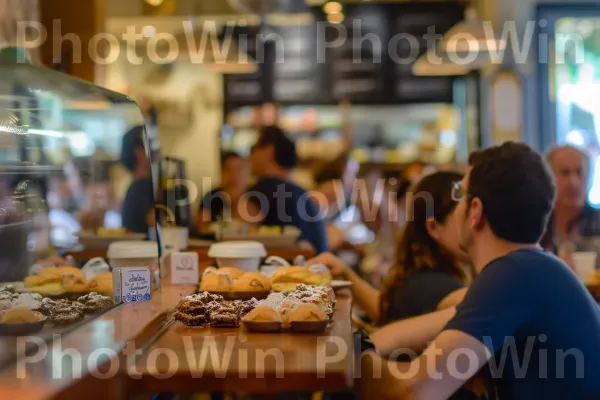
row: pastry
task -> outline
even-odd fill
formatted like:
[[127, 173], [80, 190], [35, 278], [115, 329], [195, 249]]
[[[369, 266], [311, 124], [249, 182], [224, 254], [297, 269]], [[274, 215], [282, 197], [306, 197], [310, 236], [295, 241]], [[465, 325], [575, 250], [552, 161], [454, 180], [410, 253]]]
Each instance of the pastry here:
[[331, 274], [327, 271], [319, 271], [319, 274], [313, 273], [309, 268], [297, 266], [293, 266], [289, 267], [283, 267], [278, 269], [271, 278], [273, 290], [283, 292], [291, 292], [295, 290], [299, 284], [314, 285], [314, 286], [329, 285], [331, 281]]
[[113, 306], [113, 301], [110, 297], [101, 295], [101, 294], [93, 292], [85, 296], [83, 296], [78, 299], [78, 303], [84, 305], [84, 311], [88, 313], [97, 313], [108, 309]]
[[220, 273], [206, 275], [202, 280], [200, 284], [200, 291], [214, 291], [218, 292], [229, 291], [232, 289], [233, 282], [230, 275], [227, 273], [218, 272]]
[[14, 285], [12, 285], [8, 284], [10, 285], [5, 285], [1, 287], [0, 288], [0, 293], [5, 292], [10, 293], [14, 293], [15, 289]]
[[244, 321], [261, 322], [281, 322], [281, 317], [278, 311], [272, 307], [267, 305], [261, 304], [255, 307], [249, 314], [244, 317]]
[[232, 305], [219, 304], [219, 306], [214, 308], [211, 312], [210, 318], [209, 322], [211, 327], [239, 327], [239, 317], [237, 308]]
[[240, 319], [244, 318], [247, 315], [251, 312], [258, 306], [259, 302], [254, 298], [250, 300], [241, 302], [237, 305], [238, 314]]
[[197, 327], [202, 326], [207, 323], [207, 319], [204, 314], [200, 315], [196, 315], [194, 316], [183, 313], [179, 311], [175, 311], [173, 315], [174, 319], [182, 323], [187, 326], [192, 327]]
[[50, 317], [51, 322], [57, 325], [68, 325], [79, 321], [84, 318], [84, 314], [75, 308], [71, 306], [72, 307], [58, 308], [51, 312]]
[[245, 292], [260, 291], [258, 292], [271, 291], [271, 284], [267, 278], [258, 273], [246, 273], [236, 280], [234, 282], [232, 287], [233, 291]]
[[13, 307], [12, 302], [12, 301], [7, 299], [3, 299], [1, 300], [0, 301], [0, 312], [4, 311], [9, 310]]
[[215, 274], [219, 271], [216, 268], [212, 267], [208, 267], [203, 271], [202, 276], [202, 278], [209, 274]]
[[63, 283], [63, 278], [69, 277], [68, 281], [72, 282], [72, 284], [81, 283], [85, 283], [86, 281], [84, 276], [80, 269], [69, 266], [62, 266], [64, 267], [46, 268], [42, 270], [36, 275], [25, 276], [24, 283], [26, 287], [31, 287], [40, 286], [49, 283]]
[[328, 320], [328, 317], [323, 311], [320, 307], [314, 304], [305, 304], [307, 303], [299, 305], [291, 311], [289, 315], [289, 322], [305, 322], [324, 321]]
[[272, 293], [268, 295], [268, 297], [264, 300], [259, 303], [263, 304], [276, 308], [286, 299], [286, 296], [281, 293]]
[[237, 279], [244, 275], [244, 271], [240, 270], [240, 269], [228, 267], [223, 267], [225, 268], [220, 268], [219, 267], [218, 272], [223, 273], [227, 273], [233, 279]]
[[0, 320], [0, 323], [7, 324], [17, 324], [38, 322], [42, 319], [40, 314], [23, 307], [17, 307], [4, 312]]
[[301, 304], [304, 304], [299, 301], [295, 299], [290, 298], [286, 298], [279, 306], [277, 310], [281, 316], [281, 320], [285, 323], [289, 323], [289, 317], [293, 310]]
[[24, 293], [19, 295], [18, 299], [12, 303], [13, 307], [18, 308], [25, 308], [29, 309], [33, 311], [38, 311], [41, 306], [41, 302], [37, 298], [32, 295], [27, 293]]
[[109, 294], [113, 293], [113, 281], [112, 272], [108, 272], [97, 275], [89, 281], [88, 290], [93, 291], [98, 293]]

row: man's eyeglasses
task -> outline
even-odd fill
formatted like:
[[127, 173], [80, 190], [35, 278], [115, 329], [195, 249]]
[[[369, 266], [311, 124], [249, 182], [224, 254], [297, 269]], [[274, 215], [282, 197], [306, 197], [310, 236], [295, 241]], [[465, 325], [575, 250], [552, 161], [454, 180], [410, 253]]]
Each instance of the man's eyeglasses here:
[[460, 202], [464, 197], [466, 195], [466, 191], [463, 189], [461, 181], [457, 181], [452, 184], [452, 188], [451, 195], [452, 200], [456, 202]]

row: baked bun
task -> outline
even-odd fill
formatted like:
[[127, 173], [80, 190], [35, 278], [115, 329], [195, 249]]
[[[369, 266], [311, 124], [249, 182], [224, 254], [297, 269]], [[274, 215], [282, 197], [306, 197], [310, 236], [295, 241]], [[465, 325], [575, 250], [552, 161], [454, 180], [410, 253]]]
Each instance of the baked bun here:
[[289, 293], [294, 292], [299, 284], [297, 283], [272, 283], [272, 291], [282, 293]]
[[207, 267], [202, 273], [202, 278], [209, 274], [215, 274], [219, 271], [214, 267]]
[[258, 305], [248, 314], [244, 317], [244, 321], [261, 322], [281, 322], [281, 317], [277, 310], [267, 305]]
[[[325, 271], [320, 268], [316, 269], [317, 273], [312, 272], [308, 267], [292, 266], [290, 267], [283, 267], [278, 269], [271, 278], [271, 280], [274, 290], [279, 291], [294, 291], [296, 288], [297, 284], [302, 284], [317, 286], [330, 285], [332, 278], [329, 271]], [[296, 284], [296, 285], [286, 285], [288, 284]]]
[[323, 311], [320, 307], [314, 304], [307, 303], [303, 303], [294, 308], [289, 314], [288, 318], [289, 322], [307, 322], [324, 321], [328, 320], [328, 317]]
[[237, 279], [244, 275], [244, 271], [241, 270], [236, 268], [224, 267], [226, 268], [220, 268], [219, 267], [218, 272], [223, 273], [225, 273], [229, 274], [232, 279]]
[[206, 275], [202, 280], [200, 286], [201, 291], [217, 292], [228, 291], [232, 290], [233, 281], [230, 275], [226, 273], [220, 272], [219, 273]]
[[250, 272], [252, 273], [247, 273], [242, 277], [249, 277], [256, 280], [260, 281], [262, 285], [265, 289], [265, 291], [271, 291], [271, 280], [260, 273], [256, 272]]

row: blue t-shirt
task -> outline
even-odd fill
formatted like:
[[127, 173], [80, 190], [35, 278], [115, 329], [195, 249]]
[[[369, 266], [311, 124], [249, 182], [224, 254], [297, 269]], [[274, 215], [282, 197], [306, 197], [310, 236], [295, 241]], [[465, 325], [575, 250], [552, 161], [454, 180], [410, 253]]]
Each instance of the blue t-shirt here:
[[147, 234], [149, 228], [147, 220], [149, 211], [154, 207], [153, 185], [151, 179], [140, 179], [132, 182], [128, 189], [122, 204], [122, 223], [124, 228], [131, 232]]
[[260, 209], [263, 216], [262, 224], [269, 226], [296, 226], [301, 232], [300, 239], [309, 241], [318, 254], [327, 250], [327, 241], [324, 221], [319, 209], [306, 190], [289, 181], [282, 180], [277, 178], [262, 178], [247, 191], [248, 198], [256, 207]]
[[489, 263], [474, 281], [463, 302], [457, 308], [457, 314], [444, 329], [462, 331], [484, 343], [494, 356], [488, 364], [493, 384], [500, 399], [600, 399], [600, 309], [590, 294], [574, 273], [561, 260], [541, 250], [532, 249], [516, 251]]

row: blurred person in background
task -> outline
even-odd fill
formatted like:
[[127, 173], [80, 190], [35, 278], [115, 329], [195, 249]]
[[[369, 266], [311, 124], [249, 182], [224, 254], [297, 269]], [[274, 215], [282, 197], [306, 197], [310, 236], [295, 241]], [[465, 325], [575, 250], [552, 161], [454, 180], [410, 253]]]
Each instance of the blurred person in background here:
[[467, 265], [469, 261], [467, 256], [459, 247], [454, 213], [455, 203], [451, 197], [452, 184], [461, 180], [463, 175], [452, 172], [438, 172], [423, 178], [414, 190], [415, 197], [405, 229], [396, 247], [396, 260], [387, 277], [380, 291], [361, 278], [339, 259], [328, 253], [309, 260], [309, 264], [326, 264], [335, 276], [340, 276], [353, 282], [352, 290], [354, 300], [370, 320], [380, 326], [399, 320], [454, 306], [462, 300], [469, 277]]
[[575, 251], [600, 251], [600, 211], [592, 207], [587, 200], [590, 164], [588, 157], [582, 150], [572, 146], [561, 146], [553, 149], [547, 154], [547, 161], [552, 170], [557, 190], [557, 194], [555, 206], [549, 222], [548, 228], [542, 241], [542, 245], [548, 250], [555, 252], [564, 260], [572, 266], [571, 254]]
[[324, 219], [317, 204], [307, 191], [294, 183], [290, 179], [291, 173], [297, 164], [297, 156], [295, 143], [289, 139], [283, 130], [275, 126], [262, 127], [257, 143], [253, 148], [249, 161], [251, 172], [258, 180], [242, 198], [240, 208], [241, 218], [247, 222], [253, 222], [267, 226], [295, 226], [301, 231], [300, 239], [308, 241], [318, 253], [326, 251], [328, 247]]
[[123, 227], [131, 232], [148, 234], [149, 227], [155, 225], [156, 217], [154, 206], [154, 193], [150, 161], [146, 149], [144, 142], [144, 127], [140, 125], [133, 128], [124, 135], [122, 142], [121, 164], [131, 173], [132, 181], [127, 191], [123, 201], [121, 210]]
[[358, 163], [353, 159], [344, 154], [331, 162], [326, 163], [319, 168], [314, 176], [315, 188], [313, 191], [315, 200], [324, 215], [326, 225], [329, 248], [332, 252], [342, 249], [355, 249], [347, 240], [347, 236], [355, 221], [348, 221], [347, 213], [351, 211], [353, 204], [352, 197], [358, 171], [359, 167]]
[[196, 225], [197, 229], [201, 231], [206, 227], [208, 223], [223, 220], [228, 220], [239, 217], [239, 201], [248, 188], [249, 180], [250, 179], [246, 161], [238, 154], [234, 152], [226, 152], [221, 155], [221, 186], [209, 192], [202, 200], [197, 218]]

